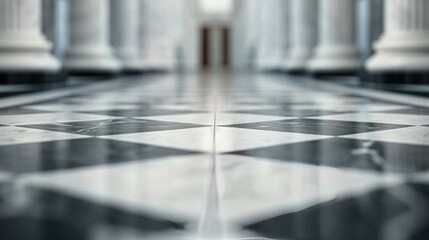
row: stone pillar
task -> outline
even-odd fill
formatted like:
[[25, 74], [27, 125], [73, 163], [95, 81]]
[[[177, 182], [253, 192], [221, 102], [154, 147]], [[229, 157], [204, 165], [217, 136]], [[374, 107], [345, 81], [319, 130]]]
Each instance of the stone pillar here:
[[[279, 5], [277, 0], [262, 0], [262, 3], [257, 11], [261, 11], [261, 25], [260, 48], [258, 54], [258, 66], [259, 70], [266, 71], [275, 70], [278, 66], [280, 52], [279, 39], [280, 41], [279, 32], [279, 25], [281, 20], [279, 14]], [[254, 26], [250, 25], [248, 26], [251, 28]]]
[[41, 0], [0, 0], [0, 74], [37, 74], [54, 73], [58, 71], [60, 67], [58, 60], [50, 53], [52, 45], [43, 35], [41, 30], [42, 28], [41, 15], [42, 17]]
[[291, 16], [290, 8], [291, 6], [290, 1], [292, 0], [282, 0], [281, 18], [282, 24], [281, 29], [282, 27], [282, 50], [280, 68], [282, 70], [287, 70], [287, 61], [289, 57], [290, 53], [291, 34], [290, 31], [290, 14]]
[[261, 34], [263, 29], [261, 25], [262, 21], [261, 16], [261, 0], [248, 0], [240, 2], [242, 4], [236, 7], [240, 7], [240, 19], [238, 19], [240, 25], [234, 31], [239, 31], [235, 37], [237, 41], [237, 47], [242, 49], [241, 56], [243, 60], [244, 67], [255, 68], [257, 61], [257, 57], [259, 50], [259, 48], [264, 46], [261, 43]]
[[112, 14], [111, 19], [111, 39], [115, 54], [120, 61], [124, 71], [133, 72], [138, 72], [144, 70], [145, 65], [139, 51], [140, 37], [140, 0], [111, 0], [111, 10]]
[[112, 48], [110, 44], [110, 26], [109, 21], [110, 17], [109, 0], [69, 0], [69, 44], [64, 61], [64, 65], [67, 70], [72, 73], [97, 74], [111, 74], [120, 71], [120, 64], [114, 56]]
[[167, 35], [168, 31], [172, 26], [168, 25], [166, 8], [168, 10], [168, 0], [149, 0], [146, 6], [149, 8], [145, 11], [148, 15], [147, 36], [148, 40], [147, 44], [148, 44], [147, 52], [148, 60], [152, 68], [156, 70], [162, 71], [166, 70], [169, 66], [168, 60], [169, 52]]
[[272, 69], [277, 70], [283, 69], [282, 63], [284, 59], [283, 59], [285, 48], [284, 42], [285, 36], [285, 25], [284, 16], [285, 0], [271, 0], [273, 1], [271, 9], [272, 17], [274, 18], [272, 32], [273, 30], [272, 52], [271, 61]]
[[140, 13], [139, 22], [140, 20], [139, 29], [139, 35], [140, 33], [139, 42], [139, 50], [140, 58], [144, 60], [145, 62], [145, 66], [146, 70], [151, 70], [150, 62], [148, 60], [149, 54], [148, 56], [149, 40], [149, 10], [150, 4], [149, 0], [139, 0], [140, 2]]
[[386, 81], [394, 81], [394, 77], [399, 77], [400, 81], [403, 77], [412, 76], [411, 81], [427, 80], [429, 70], [429, 0], [385, 0], [384, 9], [384, 31], [381, 37], [374, 47], [376, 52], [374, 56], [368, 60], [366, 66], [368, 71], [373, 74], [380, 74], [388, 77]]
[[314, 48], [317, 42], [317, 18], [318, 0], [291, 0], [290, 4], [291, 22], [291, 38], [290, 54], [287, 63], [287, 69], [291, 72], [298, 72], [306, 70], [307, 63], [313, 53]]
[[355, 14], [356, 9], [355, 0], [320, 0], [319, 11], [319, 34], [318, 43], [315, 54], [309, 63], [308, 69], [312, 72], [326, 74], [353, 74], [358, 72], [363, 65], [363, 63], [360, 57], [355, 37], [356, 27], [355, 21], [356, 13]]

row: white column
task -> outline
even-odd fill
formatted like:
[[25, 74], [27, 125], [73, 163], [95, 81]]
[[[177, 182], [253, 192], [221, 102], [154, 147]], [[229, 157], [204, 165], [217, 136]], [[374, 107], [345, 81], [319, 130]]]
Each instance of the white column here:
[[274, 70], [278, 70], [282, 68], [281, 65], [284, 52], [284, 36], [285, 32], [284, 25], [284, 16], [283, 9], [285, 0], [272, 0], [270, 11], [272, 20], [271, 25], [272, 23], [271, 32], [272, 30], [271, 37], [271, 44], [270, 42], [271, 48], [270, 58], [269, 65], [270, 63], [270, 68]]
[[356, 43], [355, 34], [356, 29], [355, 24], [356, 9], [355, 0], [320, 0], [319, 13], [319, 41], [314, 55], [309, 64], [309, 70], [311, 71], [323, 73], [343, 73], [356, 72], [363, 66]]
[[149, 19], [150, 21], [149, 14], [149, 0], [139, 0], [140, 2], [140, 13], [139, 22], [140, 20], [139, 28], [139, 32], [140, 36], [139, 41], [139, 53], [141, 58], [145, 61], [146, 69], [150, 69], [151, 68], [150, 64], [148, 60], [149, 36], [149, 30], [148, 32], [149, 26]]
[[124, 71], [144, 71], [145, 65], [139, 51], [140, 29], [140, 0], [111, 0], [111, 10], [112, 14], [111, 19], [111, 37], [112, 43], [116, 57], [120, 60], [122, 67]]
[[302, 71], [306, 69], [307, 63], [313, 53], [314, 48], [317, 42], [317, 18], [318, 0], [291, 0], [290, 6], [291, 22], [291, 38], [290, 54], [287, 63], [287, 69], [290, 71]]
[[197, 69], [199, 66], [199, 47], [200, 49], [199, 40], [199, 32], [198, 19], [197, 14], [198, 16], [197, 5], [199, 3], [194, 0], [182, 0], [182, 4], [183, 4], [182, 8], [184, 17], [184, 29], [182, 33], [182, 39], [184, 66], [185, 68], [193, 70]]
[[60, 65], [56, 58], [50, 52], [52, 45], [43, 35], [41, 29], [42, 28], [41, 17], [42, 12], [40, 0], [0, 0], [0, 72], [50, 72], [54, 73], [59, 70]]
[[[282, 52], [282, 48], [281, 29], [282, 19], [280, 15], [281, 11], [281, 0], [262, 0], [262, 3], [257, 11], [261, 11], [261, 22], [262, 26], [261, 33], [261, 48], [258, 54], [258, 67], [262, 70], [273, 70], [278, 68]], [[253, 27], [251, 24], [249, 27]]]
[[237, 39], [237, 47], [242, 48], [242, 55], [243, 63], [245, 67], [254, 67], [256, 62], [259, 50], [262, 45], [260, 44], [262, 28], [261, 27], [261, 0], [246, 0], [241, 2], [241, 5], [236, 7], [241, 7], [240, 18], [240, 26], [237, 26], [238, 33], [236, 37]]
[[148, 7], [147, 11], [148, 17], [147, 33], [148, 43], [147, 54], [151, 67], [157, 70], [166, 70], [169, 66], [168, 59], [169, 55], [169, 51], [168, 44], [169, 40], [167, 38], [168, 34], [168, 29], [176, 26], [169, 26], [167, 17], [168, 1], [166, 0], [155, 0], [157, 1], [150, 0], [146, 6]]
[[291, 24], [291, 17], [290, 19], [291, 14], [290, 10], [291, 4], [290, 5], [291, 0], [282, 0], [281, 19], [282, 23], [281, 27], [282, 29], [282, 51], [281, 58], [280, 69], [287, 70], [287, 61], [290, 55], [291, 33], [290, 28]]
[[384, 28], [384, 32], [381, 38], [375, 45], [376, 54], [368, 60], [367, 65], [368, 71], [373, 72], [429, 72], [429, 0], [385, 0]]
[[114, 56], [113, 50], [110, 44], [110, 17], [109, 0], [69, 0], [69, 43], [64, 62], [65, 68], [71, 72], [98, 73], [114, 73], [120, 71], [120, 64]]

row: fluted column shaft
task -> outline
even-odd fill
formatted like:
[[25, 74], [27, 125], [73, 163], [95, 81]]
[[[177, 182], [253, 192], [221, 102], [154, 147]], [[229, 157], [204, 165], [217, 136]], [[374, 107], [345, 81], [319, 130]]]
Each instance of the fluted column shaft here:
[[362, 64], [355, 39], [355, 33], [356, 29], [355, 20], [355, 13], [356, 9], [355, 4], [355, 0], [320, 0], [319, 15], [319, 34], [318, 43], [314, 57], [311, 60], [309, 64], [309, 70], [319, 72], [339, 73], [344, 72], [355, 72], [359, 70], [363, 64]]
[[257, 58], [259, 51], [262, 46], [261, 41], [261, 35], [262, 29], [261, 25], [262, 21], [261, 16], [261, 12], [262, 0], [245, 0], [247, 1], [237, 2], [241, 4], [236, 6], [236, 11], [238, 15], [236, 19], [236, 26], [234, 30], [235, 34], [234, 38], [236, 42], [236, 46], [232, 49], [238, 48], [243, 51], [239, 53], [245, 67], [255, 67]]
[[42, 12], [40, 0], [0, 0], [0, 72], [16, 71], [35, 72], [54, 72], [58, 71], [60, 67], [59, 63], [50, 53], [52, 45], [42, 34], [41, 16]]
[[318, 4], [317, 0], [291, 0], [290, 6], [291, 20], [291, 37], [290, 54], [287, 63], [287, 69], [290, 71], [302, 71], [306, 69], [307, 63], [312, 54], [317, 41], [317, 14]]
[[291, 0], [282, 0], [281, 18], [282, 24], [282, 53], [280, 67], [287, 70], [287, 61], [289, 57], [290, 53], [291, 35], [290, 27], [291, 25], [291, 20], [290, 16], [291, 14], [290, 10], [291, 4], [290, 5]]
[[141, 0], [111, 0], [111, 7], [112, 11], [111, 22], [111, 27], [112, 31], [111, 34], [112, 44], [114, 48], [115, 54], [121, 63], [123, 70], [128, 71], [140, 71], [145, 69], [145, 65], [139, 51], [140, 37], [140, 6]]
[[283, 32], [281, 28], [283, 26], [281, 13], [282, 9], [281, 10], [283, 0], [262, 0], [262, 4], [260, 6], [261, 9], [257, 9], [257, 11], [261, 11], [261, 19], [262, 23], [261, 36], [261, 47], [258, 56], [258, 67], [262, 70], [270, 70], [278, 68], [281, 60], [282, 53], [283, 47], [282, 36]]
[[113, 50], [110, 44], [110, 13], [109, 0], [71, 0], [69, 3], [69, 46], [66, 55], [64, 64], [66, 69], [72, 72], [97, 73], [110, 73], [119, 71], [120, 67], [119, 63], [113, 54]]
[[169, 39], [167, 39], [168, 28], [172, 26], [168, 25], [166, 9], [168, 6], [168, 0], [146, 1], [147, 10], [146, 13], [148, 14], [147, 37], [147, 52], [148, 60], [152, 68], [159, 70], [164, 70], [169, 67], [168, 59], [169, 57], [169, 50], [168, 45]]
[[149, 36], [149, 5], [149, 0], [139, 0], [140, 2], [140, 13], [139, 22], [140, 20], [139, 28], [139, 32], [140, 36], [139, 41], [139, 50], [140, 56], [146, 63], [146, 68], [148, 69], [150, 68], [148, 60]]
[[384, 31], [381, 38], [375, 45], [376, 54], [367, 63], [367, 69], [372, 72], [429, 72], [429, 0], [385, 0]]

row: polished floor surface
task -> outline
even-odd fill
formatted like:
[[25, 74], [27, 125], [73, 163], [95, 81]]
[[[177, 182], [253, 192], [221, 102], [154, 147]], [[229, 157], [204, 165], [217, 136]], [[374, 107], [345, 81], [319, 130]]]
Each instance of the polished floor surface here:
[[281, 75], [208, 73], [204, 74], [171, 74], [128, 77], [81, 87], [0, 99], [0, 120], [0, 240], [128, 240], [209, 239], [358, 240], [429, 240], [429, 99], [425, 98], [338, 85], [329, 82]]

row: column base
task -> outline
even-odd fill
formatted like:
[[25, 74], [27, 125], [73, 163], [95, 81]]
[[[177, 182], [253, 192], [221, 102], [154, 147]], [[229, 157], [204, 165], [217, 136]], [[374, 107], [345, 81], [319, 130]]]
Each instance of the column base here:
[[66, 71], [73, 75], [110, 75], [119, 73], [121, 69], [121, 65], [117, 59], [106, 53], [105, 54], [93, 55], [86, 55], [78, 54], [71, 51], [66, 55], [64, 62], [64, 67]]
[[147, 70], [151, 72], [167, 72], [172, 70], [168, 63], [167, 63], [160, 61], [151, 61], [147, 63]]
[[327, 58], [317, 58], [310, 61], [308, 67], [308, 71], [318, 74], [325, 75], [340, 75], [352, 73], [358, 73], [363, 67], [363, 65], [359, 58], [354, 59], [344, 58], [331, 59]]
[[289, 57], [285, 63], [288, 72], [303, 72], [307, 71], [308, 61], [309, 61], [312, 54], [312, 51], [309, 49], [298, 49], [293, 51], [292, 51], [289, 56]]
[[149, 70], [130, 70], [124, 69], [121, 73], [121, 75], [130, 76], [139, 75], [150, 72]]
[[305, 72], [307, 69], [307, 60], [305, 59], [291, 59], [293, 60], [289, 60], [287, 64], [287, 71], [290, 72]]
[[288, 68], [287, 64], [283, 63], [284, 64], [279, 65], [279, 71], [284, 72], [288, 72]]
[[8, 72], [0, 72], [0, 85], [3, 84], [44, 84], [62, 82], [66, 81], [68, 75], [65, 71], [55, 72], [30, 72], [32, 71], [24, 72], [16, 72], [12, 71]]
[[117, 77], [120, 75], [120, 72], [109, 72], [105, 71], [105, 72], [100, 71], [100, 72], [95, 71], [77, 70], [67, 70], [67, 75], [71, 76], [80, 77], [90, 77], [96, 79], [105, 80], [103, 79]]
[[302, 75], [306, 75], [307, 73], [307, 71], [303, 69], [287, 69], [286, 72], [287, 74], [295, 76]]
[[261, 71], [276, 71], [280, 69], [281, 67], [281, 63], [280, 59], [266, 59], [266, 60], [258, 62], [257, 65], [258, 70]]
[[309, 70], [308, 73], [311, 77], [318, 78], [322, 78], [322, 79], [334, 77], [346, 77], [355, 76], [359, 75], [360, 71], [358, 70], [350, 70], [332, 71], [321, 71]]
[[366, 70], [373, 72], [422, 72], [426, 71], [429, 67], [429, 53], [426, 53], [423, 49], [421, 54], [413, 53], [411, 54], [406, 52], [400, 53], [378, 53], [374, 56], [369, 59], [366, 64]]
[[337, 73], [358, 71], [363, 68], [363, 62], [361, 59], [358, 49], [352, 45], [347, 46], [320, 46], [316, 48], [314, 56], [311, 57], [308, 64], [308, 69], [313, 72], [328, 72], [332, 73], [339, 72]]
[[121, 61], [122, 63], [122, 72], [126, 74], [130, 73], [133, 74], [141, 73], [146, 72], [150, 70], [150, 68], [146, 62], [141, 60], [137, 60], [139, 59], [135, 60], [125, 60]]
[[[54, 73], [60, 70], [61, 66], [59, 61], [53, 56], [48, 53], [43, 54], [35, 53], [17, 53], [4, 53], [0, 54], [0, 73], [5, 72], [20, 73], [24, 72], [35, 73]], [[4, 49], [0, 49], [0, 51], [7, 51]]]
[[363, 82], [367, 82], [383, 84], [429, 84], [429, 71], [426, 72], [408, 72], [404, 73], [394, 72], [367, 72], [361, 75], [361, 79]]

